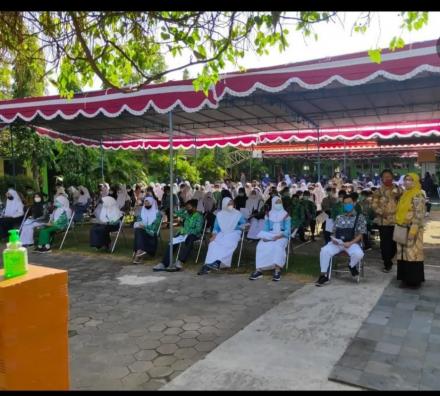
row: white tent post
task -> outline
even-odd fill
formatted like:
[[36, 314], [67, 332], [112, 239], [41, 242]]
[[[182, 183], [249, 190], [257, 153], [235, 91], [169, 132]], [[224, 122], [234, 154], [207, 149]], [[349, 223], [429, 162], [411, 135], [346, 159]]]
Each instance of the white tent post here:
[[317, 152], [318, 156], [317, 161], [317, 174], [318, 178], [317, 182], [320, 182], [321, 180], [321, 171], [320, 152], [320, 132], [318, 127], [317, 130]]
[[170, 168], [170, 211], [169, 226], [170, 224], [169, 231], [170, 229], [169, 238], [170, 242], [169, 249], [170, 257], [169, 255], [170, 265], [173, 258], [173, 246], [172, 242], [173, 238], [173, 214], [174, 210], [173, 203], [173, 178], [174, 180], [173, 171], [173, 125], [172, 110], [169, 113], [169, 142], [170, 146], [169, 150]]
[[103, 145], [102, 138], [100, 139], [100, 143], [101, 161], [101, 177], [103, 184], [104, 182], [104, 158]]

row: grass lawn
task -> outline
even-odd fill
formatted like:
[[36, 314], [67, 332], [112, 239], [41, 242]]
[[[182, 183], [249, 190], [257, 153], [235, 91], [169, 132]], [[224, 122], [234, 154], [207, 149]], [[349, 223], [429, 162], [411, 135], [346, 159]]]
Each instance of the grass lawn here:
[[[126, 261], [129, 265], [131, 262], [134, 230], [128, 226], [124, 226], [113, 254], [96, 251], [89, 246], [89, 231], [92, 225], [81, 225], [75, 227], [67, 236], [66, 240], [63, 247], [63, 251], [82, 254], [92, 257], [113, 257]], [[290, 253], [289, 266], [287, 272], [294, 275], [302, 275], [298, 278], [308, 281], [316, 279], [319, 274], [319, 260], [318, 258], [319, 250], [317, 250], [315, 255], [311, 255], [299, 254], [294, 251]], [[240, 266], [241, 267], [237, 268], [239, 250], [239, 246], [236, 250], [233, 257], [232, 268], [226, 271], [232, 273], [248, 274], [255, 269], [255, 258], [256, 242], [248, 242], [245, 240], [243, 244], [243, 248]], [[158, 250], [154, 259], [144, 261], [146, 264], [159, 262], [167, 246], [169, 229], [162, 229]], [[207, 250], [206, 242], [202, 247], [198, 263], [197, 265], [195, 261], [197, 254], [198, 245], [188, 261], [185, 266], [194, 270], [198, 270], [204, 261]], [[62, 235], [57, 235], [54, 247], [55, 252], [62, 239]], [[111, 236], [113, 244], [116, 233]], [[297, 246], [296, 240], [292, 246]]]

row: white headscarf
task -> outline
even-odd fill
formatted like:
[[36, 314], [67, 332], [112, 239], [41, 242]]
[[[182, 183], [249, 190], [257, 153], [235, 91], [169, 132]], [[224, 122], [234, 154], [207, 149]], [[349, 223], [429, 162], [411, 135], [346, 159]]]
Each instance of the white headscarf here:
[[307, 190], [307, 186], [304, 179], [302, 179], [300, 183], [299, 191], [302, 191], [303, 192]]
[[285, 182], [286, 182], [288, 187], [290, 187], [292, 183], [290, 176], [287, 174], [285, 174]]
[[274, 196], [271, 201], [272, 205], [271, 208], [272, 208], [269, 212], [269, 220], [275, 223], [281, 223], [288, 214], [285, 210], [284, 208], [281, 210], [276, 210], [275, 211], [274, 206], [277, 200], [281, 200], [281, 198], [277, 196]]
[[144, 202], [147, 201], [153, 206], [150, 209], [146, 209], [145, 206], [142, 207], [141, 214], [142, 223], [147, 226], [153, 223], [156, 219], [158, 211], [157, 207], [157, 203], [155, 199], [149, 196], [144, 199]]
[[203, 205], [204, 211], [209, 212], [211, 212], [215, 206], [216, 204], [216, 200], [215, 200], [211, 191], [210, 191], [206, 193], [203, 199]]
[[68, 220], [71, 218], [72, 212], [70, 208], [70, 204], [68, 199], [64, 196], [60, 195], [55, 198], [54, 202], [59, 202], [62, 206], [58, 208], [55, 209], [53, 213], [53, 221], [57, 221], [61, 215], [65, 212]]
[[62, 196], [66, 197], [67, 199], [68, 197], [68, 196], [63, 186], [59, 186], [58, 188], [57, 186], [55, 197]]
[[83, 186], [79, 186], [78, 188], [80, 192], [82, 191], [83, 192], [82, 196], [80, 193], [80, 195], [77, 202], [83, 205], [87, 204], [88, 200], [91, 199], [90, 193], [89, 192], [87, 188]]
[[121, 184], [117, 193], [117, 202], [119, 209], [122, 209], [125, 205], [126, 201], [130, 201], [130, 197], [127, 192], [126, 186], [122, 184]]
[[164, 193], [160, 184], [158, 183], [156, 183], [154, 188], [154, 192], [158, 199], [161, 201]]
[[4, 213], [4, 217], [7, 217], [16, 218], [24, 215], [24, 206], [22, 201], [16, 190], [15, 190], [11, 188], [7, 190], [9, 191], [8, 192], [13, 198], [12, 200], [8, 199], [7, 200], [5, 209]]
[[102, 208], [99, 214], [99, 219], [101, 223], [116, 222], [121, 218], [123, 214], [120, 210], [118, 206], [117, 202], [112, 196], [107, 196], [102, 198], [103, 203]]
[[[258, 210], [259, 209], [259, 205], [262, 201], [261, 194], [256, 188], [251, 191], [251, 192], [246, 202], [246, 206], [245, 207], [249, 212], [250, 215], [254, 210]], [[255, 191], [255, 195], [253, 194]]]
[[103, 188], [101, 192], [101, 197], [105, 197], [108, 196], [110, 188], [109, 184], [107, 183], [103, 183]]
[[236, 228], [239, 221], [242, 216], [241, 212], [234, 208], [232, 211], [227, 210], [228, 204], [232, 201], [230, 197], [225, 197], [222, 201], [222, 210], [217, 213], [216, 217], [221, 231], [227, 233], [232, 231]]

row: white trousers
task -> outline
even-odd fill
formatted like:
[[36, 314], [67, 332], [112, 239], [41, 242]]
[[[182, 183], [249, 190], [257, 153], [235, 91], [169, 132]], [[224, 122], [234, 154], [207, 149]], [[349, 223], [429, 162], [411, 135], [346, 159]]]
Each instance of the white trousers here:
[[282, 238], [275, 241], [271, 241], [265, 242], [261, 240], [258, 242], [256, 250], [256, 270], [267, 270], [274, 269], [276, 265], [282, 268], [285, 264], [286, 258], [286, 249], [288, 241], [287, 238]]
[[240, 240], [241, 235], [241, 231], [237, 230], [233, 231], [228, 233], [220, 232], [217, 234], [215, 240], [209, 243], [208, 252], [205, 261], [206, 264], [210, 264], [218, 260], [222, 263], [221, 268], [231, 268], [232, 258], [233, 254]]
[[347, 249], [342, 246], [334, 244], [331, 240], [328, 244], [321, 248], [320, 255], [320, 267], [322, 273], [326, 273], [328, 270], [331, 258], [342, 251], [346, 251], [350, 257], [349, 267], [355, 267], [363, 257], [364, 253], [360, 245], [356, 243], [352, 245]]
[[30, 245], [34, 244], [34, 228], [35, 228], [44, 224], [46, 223], [42, 222], [36, 221], [33, 219], [26, 219], [23, 225], [20, 236], [20, 240], [23, 245]]

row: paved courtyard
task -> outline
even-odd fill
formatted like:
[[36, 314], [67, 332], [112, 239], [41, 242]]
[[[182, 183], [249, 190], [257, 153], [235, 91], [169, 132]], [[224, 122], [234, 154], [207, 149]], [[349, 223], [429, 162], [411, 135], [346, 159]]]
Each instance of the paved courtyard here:
[[105, 255], [102, 259], [55, 252], [50, 255], [29, 254], [31, 263], [69, 270], [70, 324], [69, 328], [71, 389], [77, 390], [94, 389], [138, 389], [158, 389], [194, 363], [203, 358], [217, 346], [302, 286], [287, 275], [280, 283], [272, 282], [270, 277], [251, 283], [244, 274], [212, 274], [201, 277], [191, 270], [178, 273], [153, 273], [150, 265], [132, 266]]

